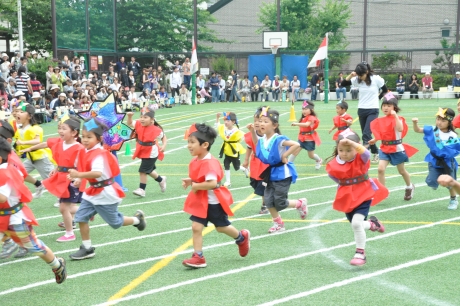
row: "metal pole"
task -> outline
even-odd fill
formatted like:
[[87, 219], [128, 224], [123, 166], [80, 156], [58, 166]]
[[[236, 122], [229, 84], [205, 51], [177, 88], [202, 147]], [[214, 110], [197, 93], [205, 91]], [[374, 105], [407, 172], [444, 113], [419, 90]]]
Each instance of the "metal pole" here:
[[460, 28], [460, 24], [459, 26], [460, 18], [460, 0], [458, 0], [457, 3], [457, 19], [456, 24], [457, 22], [456, 33], [456, 54], [459, 54], [459, 46], [460, 32], [459, 34]]
[[280, 29], [280, 0], [277, 0], [277, 30], [279, 33]]
[[18, 36], [19, 46], [19, 52], [21, 57], [24, 56], [23, 47], [23, 38], [22, 19], [22, 15], [21, 0], [19, 0], [17, 1], [18, 11], [18, 30], [19, 38]]
[[[197, 0], [193, 0], [193, 10], [194, 30], [194, 34], [192, 40], [194, 40], [197, 54], [198, 54], [198, 35], [197, 30], [198, 24], [197, 17]], [[196, 73], [193, 73], [192, 78], [192, 105], [196, 105]], [[193, 46], [193, 41], [192, 44]]]
[[118, 45], [117, 37], [118, 35], [116, 19], [117, 9], [117, 0], [113, 0], [113, 18], [114, 36], [114, 49], [117, 59], [118, 57], [118, 48], [117, 43]]
[[368, 4], [368, 0], [364, 0], [364, 12], [363, 17], [364, 15], [363, 30], [363, 48], [362, 61], [367, 61], [367, 20], [367, 13], [368, 7], [367, 9]]
[[86, 0], [85, 3], [86, 18], [87, 36], [87, 46], [88, 50], [87, 59], [87, 70], [86, 76], [88, 76], [90, 68], [91, 68], [90, 48], [90, 29], [89, 10], [89, 0]]
[[[324, 81], [324, 101], [327, 105], [329, 98], [329, 61], [328, 54], [326, 54], [325, 62]], [[326, 33], [326, 38], [327, 44], [329, 47], [328, 37], [328, 33]]]
[[52, 31], [52, 46], [53, 58], [58, 58], [57, 51], [57, 36], [56, 25], [57, 27], [56, 20], [57, 20], [56, 15], [56, 0], [52, 0], [51, 3]]

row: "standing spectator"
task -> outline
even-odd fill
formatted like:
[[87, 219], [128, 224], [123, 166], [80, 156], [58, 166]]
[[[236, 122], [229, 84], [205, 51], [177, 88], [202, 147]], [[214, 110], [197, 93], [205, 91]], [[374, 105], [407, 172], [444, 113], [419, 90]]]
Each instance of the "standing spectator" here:
[[176, 60], [174, 66], [178, 68], [179, 70], [180, 73], [182, 70], [182, 66], [180, 64], [179, 60]]
[[297, 78], [297, 75], [294, 75], [290, 85], [291, 87], [292, 95], [292, 101], [294, 102], [298, 100], [299, 100], [299, 98], [300, 82]]
[[[455, 76], [452, 81], [452, 84], [454, 90], [455, 88], [456, 87], [460, 87], [460, 71], [457, 71]], [[455, 92], [455, 96], [456, 98], [460, 98], [460, 92]]]
[[[27, 57], [21, 57], [20, 60], [20, 66], [18, 67], [23, 67], [25, 68], [25, 72], [28, 73], [28, 66], [27, 68], [28, 61]], [[19, 68], [18, 69], [19, 71]]]
[[5, 87], [5, 82], [4, 84], [3, 80], [0, 80], [0, 102], [1, 110], [7, 110], [8, 108], [8, 95], [7, 91]]
[[116, 71], [117, 71], [119, 75], [122, 69], [126, 69], [127, 68], [126, 66], [125, 59], [124, 57], [120, 57], [119, 61], [115, 63], [111, 62], [110, 61], [110, 65], [115, 66], [116, 66]]
[[219, 82], [219, 101], [222, 102], [226, 101], [226, 91], [225, 93], [226, 84], [225, 80], [221, 77], [223, 76], [221, 75], [218, 76]]
[[53, 74], [53, 68], [50, 64], [50, 66], [48, 66], [48, 70], [45, 75], [46, 75], [46, 90], [47, 92], [50, 88], [52, 83], [52, 79], [51, 78]]
[[158, 78], [157, 71], [156, 69], [152, 69], [151, 73], [148, 77], [150, 85], [150, 90], [153, 91], [153, 90], [157, 91], [159, 87], [158, 84], [159, 84], [158, 81], [159, 81]]
[[173, 73], [170, 76], [170, 77], [171, 97], [178, 96], [179, 96], [179, 91], [181, 84], [182, 78], [181, 80], [181, 75], [177, 66], [175, 66], [174, 69]]
[[51, 83], [57, 85], [62, 92], [63, 89], [63, 85], [61, 84], [65, 83], [66, 79], [60, 72], [60, 68], [59, 67], [55, 67], [53, 70], [54, 73], [52, 74], [51, 79]]
[[41, 82], [36, 79], [36, 75], [35, 73], [31, 73], [30, 76], [30, 83], [32, 88], [32, 92], [40, 92], [42, 88]]
[[134, 73], [132, 70], [128, 72], [129, 84], [130, 89], [131, 87], [136, 85], [136, 76], [135, 78]]
[[255, 75], [253, 76], [253, 80], [251, 83], [251, 101], [256, 102], [254, 101], [258, 101], [259, 94], [260, 90], [260, 83], [257, 76]]
[[23, 92], [27, 102], [29, 100], [32, 93], [32, 87], [30, 82], [30, 78], [26, 72], [26, 67], [24, 66], [20, 66], [18, 70], [18, 74], [15, 79], [16, 81], [16, 87], [17, 91], [21, 91]]
[[312, 91], [311, 96], [311, 100], [314, 101], [316, 100], [320, 83], [320, 79], [324, 76], [323, 75], [322, 73], [316, 73], [312, 76], [311, 81], [311, 87]]
[[273, 101], [276, 102], [274, 101], [278, 102], [279, 100], [280, 86], [281, 84], [279, 80], [279, 76], [277, 75], [276, 75], [274, 80], [272, 83], [272, 89], [271, 87]]
[[34, 63], [35, 63], [38, 57], [38, 53], [36, 51], [32, 51], [31, 53], [32, 57], [30, 59], [31, 62]]
[[346, 99], [346, 87], [344, 87], [341, 85], [343, 80], [343, 74], [341, 71], [338, 76], [339, 76], [335, 83], [336, 90], [336, 94], [337, 100], [340, 100], [340, 93], [342, 93], [342, 99]]
[[[113, 75], [113, 77], [118, 77], [119, 75], [116, 71], [115, 73], [113, 66], [109, 66], [108, 76], [109, 74], [109, 77], [111, 72]], [[112, 82], [113, 84], [113, 80], [112, 78]]]
[[144, 68], [143, 71], [142, 79], [143, 91], [147, 91], [147, 93], [150, 93], [151, 88], [150, 83], [149, 77], [149, 73], [148, 69]]
[[269, 74], [266, 74], [264, 80], [263, 79], [261, 83], [262, 97], [262, 101], [268, 101], [268, 94], [270, 91], [271, 85], [271, 81], [268, 75]]
[[184, 83], [185, 83], [187, 88], [191, 87], [190, 86], [191, 76], [191, 64], [188, 57], [187, 59], [186, 57], [185, 61], [182, 66], [184, 78]]
[[427, 98], [430, 99], [432, 98], [433, 86], [433, 80], [429, 72], [426, 72], [424, 78], [422, 78], [422, 84], [423, 88], [422, 89], [423, 95], [423, 99]]
[[398, 99], [402, 99], [401, 98], [405, 91], [405, 81], [402, 74], [398, 74], [398, 78], [396, 82], [396, 90], [398, 93]]
[[420, 87], [417, 76], [415, 73], [411, 75], [411, 78], [409, 86], [410, 94], [410, 99], [414, 98], [415, 96], [415, 99], [419, 99], [418, 93], [419, 89], [419, 85]]
[[132, 72], [135, 80], [137, 77], [139, 73], [141, 68], [140, 64], [136, 61], [135, 57], [131, 57], [131, 61], [128, 64], [128, 71]]
[[200, 88], [200, 90], [205, 87], [205, 82], [202, 75], [200, 74], [199, 74], [196, 80], [196, 86]]
[[124, 68], [120, 70], [120, 76], [121, 86], [124, 88], [128, 87], [129, 89], [129, 77], [128, 77], [126, 69], [124, 69]]
[[233, 102], [234, 98], [235, 97], [238, 103], [239, 101], [240, 103], [241, 99], [237, 92], [237, 74], [235, 70], [234, 69], [232, 70], [231, 71], [232, 78], [231, 89], [232, 87], [231, 92], [229, 100], [229, 102]]
[[166, 86], [166, 78], [161, 66], [158, 66], [157, 70], [158, 80], [158, 84], [161, 86], [159, 87], [163, 86]]
[[243, 101], [247, 101], [248, 102], [250, 101], [250, 97], [251, 83], [248, 79], [248, 75], [244, 75], [244, 77], [240, 84], [240, 88], [242, 96]]
[[212, 72], [210, 80], [211, 91], [212, 99], [212, 103], [215, 103], [219, 101], [219, 86], [220, 82], [215, 72]]
[[2, 53], [2, 64], [1, 62], [0, 67], [1, 77], [5, 80], [7, 80], [9, 72], [10, 72], [12, 65], [9, 61], [8, 59], [9, 59], [8, 55], [6, 53]]
[[71, 62], [66, 54], [63, 58], [63, 61], [62, 59], [61, 64], [64, 66], [65, 65], [69, 67], [70, 69], [71, 65]]

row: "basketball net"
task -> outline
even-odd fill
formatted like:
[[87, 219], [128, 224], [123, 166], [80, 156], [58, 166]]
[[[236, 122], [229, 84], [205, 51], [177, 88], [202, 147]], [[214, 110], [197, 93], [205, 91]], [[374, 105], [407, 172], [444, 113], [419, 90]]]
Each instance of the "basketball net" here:
[[278, 45], [273, 45], [272, 47], [271, 45], [272, 54], [277, 54], [277, 51], [279, 47]]

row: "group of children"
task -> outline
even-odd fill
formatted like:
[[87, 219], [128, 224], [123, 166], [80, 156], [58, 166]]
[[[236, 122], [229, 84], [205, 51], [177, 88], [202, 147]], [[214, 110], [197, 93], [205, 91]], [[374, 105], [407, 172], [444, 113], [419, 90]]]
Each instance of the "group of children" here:
[[[55, 257], [51, 250], [35, 236], [33, 227], [38, 224], [27, 204], [34, 198], [39, 198], [45, 189], [57, 197], [63, 222], [59, 225], [65, 229], [65, 234], [57, 239], [58, 243], [77, 240], [74, 233], [75, 222], [79, 224], [82, 243], [78, 251], [69, 255], [74, 261], [96, 256], [90, 237], [89, 221], [97, 214], [114, 229], [124, 226], [132, 225], [142, 232], [146, 227], [145, 214], [138, 209], [132, 218], [124, 216], [117, 209], [125, 194], [114, 178], [121, 173], [116, 158], [102, 147], [103, 134], [109, 129], [96, 118], [90, 118], [83, 123], [76, 117], [65, 114], [59, 119], [58, 136], [43, 142], [43, 131], [34, 121], [34, 107], [24, 102], [15, 109], [10, 123], [0, 120], [0, 236], [8, 250], [17, 249], [16, 243], [24, 250], [39, 256], [52, 267], [57, 283], [62, 283], [66, 277], [65, 259]], [[291, 125], [299, 127], [298, 141], [293, 141], [280, 133], [279, 112], [267, 106], [259, 107], [254, 114], [254, 121], [245, 127], [250, 131], [245, 134], [239, 129], [236, 113], [230, 112], [223, 113], [224, 124], [218, 124], [222, 114], [217, 114], [216, 129], [204, 124], [193, 124], [188, 131], [188, 149], [193, 157], [189, 165], [189, 177], [182, 180], [183, 189], [192, 188], [184, 203], [184, 211], [191, 214], [194, 253], [192, 257], [183, 261], [184, 266], [195, 268], [206, 267], [203, 249], [202, 231], [211, 221], [219, 232], [234, 238], [239, 250], [239, 255], [244, 257], [250, 252], [250, 231], [245, 229], [238, 230], [229, 223], [228, 217], [233, 215], [230, 205], [234, 202], [231, 194], [230, 165], [248, 177], [255, 194], [262, 197], [261, 214], [270, 214], [273, 222], [268, 233], [282, 232], [286, 228], [279, 212], [287, 208], [295, 208], [303, 221], [308, 215], [307, 199], [288, 200], [290, 185], [296, 182], [298, 175], [293, 162], [302, 149], [308, 150], [308, 156], [315, 161], [315, 168], [320, 169], [323, 161], [314, 151], [321, 142], [317, 131], [319, 124], [312, 101], [302, 103], [302, 117]], [[338, 129], [332, 138], [337, 142], [334, 152], [327, 160], [326, 172], [338, 185], [333, 208], [346, 214], [354, 234], [357, 249], [349, 264], [360, 266], [366, 263], [365, 247], [367, 230], [383, 233], [386, 227], [374, 216], [368, 217], [370, 207], [387, 198], [389, 193], [385, 185], [385, 170], [388, 164], [396, 166], [406, 185], [404, 200], [412, 199], [415, 187], [403, 165], [418, 150], [402, 142], [408, 131], [405, 119], [397, 114], [400, 110], [397, 98], [390, 92], [384, 96], [381, 108], [384, 116], [373, 121], [371, 127], [374, 137], [369, 144], [381, 141], [378, 170], [378, 180], [369, 177], [370, 153], [360, 142], [359, 136], [350, 129], [354, 119], [347, 114], [348, 104], [343, 100], [336, 104], [337, 115], [333, 119], [334, 126], [328, 132]], [[423, 138], [430, 150], [425, 158], [429, 171], [426, 181], [427, 185], [435, 189], [440, 185], [448, 187], [451, 197], [448, 209], [457, 209], [456, 193], [460, 191], [460, 184], [456, 182], [457, 156], [460, 152], [460, 140], [453, 129], [460, 126], [460, 119], [451, 108], [440, 108], [436, 115], [436, 125], [419, 128], [417, 118], [412, 119], [415, 132], [424, 134]], [[132, 121], [133, 113], [128, 113], [128, 125], [134, 128], [133, 137], [136, 141], [136, 150], [132, 158], [141, 158], [139, 187], [133, 193], [144, 198], [148, 175], [157, 181], [163, 193], [166, 189], [166, 177], [156, 173], [156, 161], [163, 159], [167, 138], [162, 128], [155, 119], [155, 110], [144, 106], [139, 120]], [[218, 160], [209, 151], [219, 135], [223, 141], [219, 156], [224, 158], [224, 172]], [[29, 174], [36, 168], [44, 181], [34, 180]], [[32, 196], [23, 181], [36, 185], [36, 192]], [[24, 165], [12, 150], [11, 143], [14, 138], [16, 152], [25, 159]], [[240, 155], [245, 153], [244, 163], [240, 164]], [[245, 140], [247, 149], [240, 143]]]

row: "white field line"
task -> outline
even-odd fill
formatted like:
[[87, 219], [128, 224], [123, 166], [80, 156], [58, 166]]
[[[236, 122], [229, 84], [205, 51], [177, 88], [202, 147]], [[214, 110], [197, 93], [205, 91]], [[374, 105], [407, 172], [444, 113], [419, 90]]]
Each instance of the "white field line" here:
[[[87, 271], [68, 276], [69, 279], [111, 270], [154, 261], [169, 257], [173, 254], [178, 255], [191, 253], [191, 249], [180, 252], [153, 257], [137, 261], [124, 263], [102, 268]], [[326, 248], [275, 260], [268, 261], [268, 262], [255, 265], [236, 270], [240, 272], [253, 269], [260, 267], [267, 266], [273, 263], [278, 263], [290, 260], [304, 257], [341, 248], [352, 246], [355, 242], [354, 241], [346, 244], [337, 245], [333, 247]], [[457, 217], [410, 228], [369, 238], [367, 241], [371, 241], [401, 234], [417, 230], [432, 227], [444, 223], [460, 220], [460, 217]], [[250, 237], [252, 241], [276, 236], [322, 226], [339, 222], [346, 218], [339, 218], [326, 223], [312, 224], [278, 233], [261, 235], [260, 236]], [[44, 285], [54, 283], [54, 280], [43, 281], [34, 283], [21, 287], [19, 287], [0, 292], [0, 296], [3, 295]], [[115, 244], [148, 238], [148, 236], [140, 236], [122, 240], [115, 241], [98, 245], [94, 245], [95, 248], [102, 246]], [[235, 244], [232, 242], [225, 242], [204, 247], [203, 250], [207, 250]], [[39, 259], [35, 256], [21, 259], [0, 264], [0, 266], [31, 260]], [[219, 273], [220, 276], [209, 276], [212, 278], [233, 274], [238, 272], [227, 271], [229, 272]], [[77, 249], [55, 252], [56, 255], [78, 250]], [[185, 228], [168, 232], [169, 233], [177, 232], [191, 229]], [[434, 200], [422, 202], [420, 204], [439, 201], [435, 198]], [[158, 236], [166, 233], [157, 233], [149, 236]], [[192, 283], [197, 280], [191, 280], [184, 283]], [[234, 220], [243, 220], [251, 217], [247, 217]], [[404, 208], [408, 207], [406, 204], [398, 208]], [[372, 212], [379, 213], [385, 210]]]
[[[235, 274], [289, 261], [304, 258], [316, 254], [327, 252], [354, 245], [355, 241], [349, 243], [343, 244], [286, 257], [268, 261], [261, 263], [210, 275], [181, 282], [146, 291], [139, 294], [131, 295], [112, 301], [99, 304], [96, 306], [105, 306], [112, 305], [119, 302], [137, 299], [142, 297], [193, 284]], [[295, 298], [303, 297], [303, 293], [309, 295], [329, 289], [342, 286], [349, 283], [369, 278], [390, 272], [395, 271], [445, 257], [460, 253], [460, 248], [452, 251], [427, 257], [422, 259], [412, 261], [368, 274], [363, 275], [329, 285], [324, 286], [295, 295], [291, 296]], [[385, 234], [368, 239], [368, 241], [376, 240], [376, 238], [382, 239], [401, 234], [431, 227], [447, 222], [460, 220], [460, 217], [457, 217], [436, 222], [432, 224], [413, 227], [388, 234]], [[289, 297], [271, 302], [262, 305], [275, 305], [271, 303], [279, 301], [281, 302], [290, 301]], [[52, 283], [52, 279], [48, 282]], [[23, 290], [29, 289], [25, 287]], [[15, 288], [9, 290], [15, 290]]]

